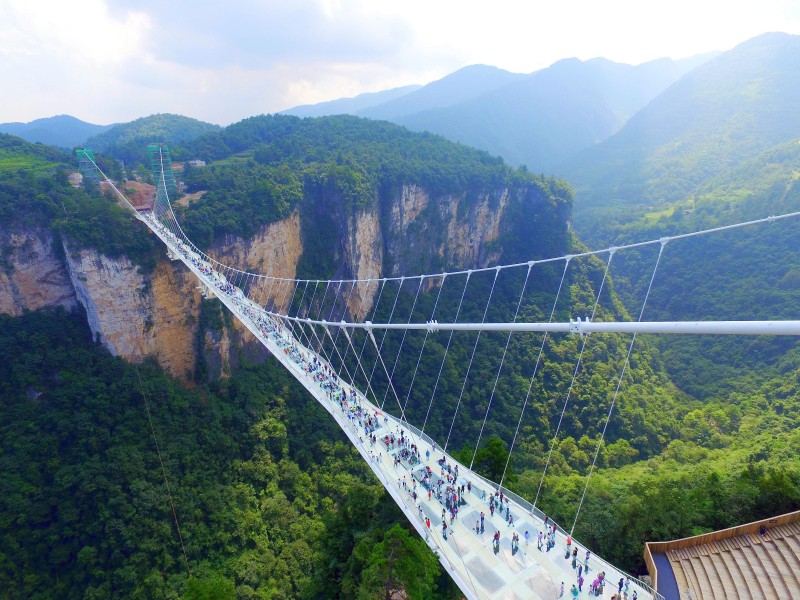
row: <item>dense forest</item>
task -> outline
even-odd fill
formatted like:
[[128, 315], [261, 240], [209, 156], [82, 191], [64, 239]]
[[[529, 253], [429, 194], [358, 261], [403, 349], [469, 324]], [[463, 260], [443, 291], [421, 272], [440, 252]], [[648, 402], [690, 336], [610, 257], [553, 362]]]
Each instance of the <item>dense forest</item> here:
[[[393, 124], [345, 116], [316, 119], [273, 115], [248, 118], [217, 133], [204, 136], [190, 143], [187, 153], [209, 161], [209, 167], [188, 168], [183, 176], [189, 192], [206, 191], [204, 195], [180, 213], [186, 232], [193, 241], [206, 247], [227, 233], [249, 237], [258, 227], [284, 217], [302, 200], [318, 205], [326, 196], [335, 198], [337, 212], [350, 214], [378, 202], [385, 204], [402, 185], [416, 184], [437, 196], [466, 194], [473, 202], [483, 193], [512, 185], [530, 185], [539, 187], [559, 202], [569, 203], [569, 190], [563, 182], [535, 177], [523, 169], [512, 169], [501, 159], [431, 134], [410, 132]], [[317, 257], [309, 257], [317, 269], [313, 276], [320, 276]]]
[[172, 156], [178, 160], [189, 160], [182, 152], [188, 142], [196, 138], [220, 129], [219, 126], [175, 114], [155, 114], [126, 123], [116, 125], [86, 140], [85, 147], [113, 156], [127, 167], [132, 174], [140, 165], [147, 165], [146, 145], [154, 142], [167, 143], [174, 148]]
[[[452, 597], [458, 593], [328, 416], [275, 363], [243, 364], [230, 379], [183, 387], [150, 362], [131, 366], [94, 344], [80, 314], [44, 312], [0, 320], [0, 460], [4, 462], [0, 513], [0, 583], [11, 598], [114, 597], [220, 598], [376, 597], [386, 573], [386, 548], [402, 548], [395, 572], [411, 598]], [[638, 339], [577, 527], [576, 538], [626, 570], [641, 573], [643, 541], [680, 537], [796, 509], [800, 504], [800, 462], [797, 458], [800, 350], [787, 340], [663, 341]], [[432, 136], [347, 117], [313, 120], [259, 116], [188, 143], [183, 155], [209, 159], [210, 167], [185, 171], [189, 191], [207, 191], [179, 213], [192, 238], [209, 248], [226, 234], [246, 235], [319, 198], [332, 198], [351, 214], [409, 181], [446, 195], [520, 184], [548, 206], [523, 225], [543, 227], [547, 234], [534, 241], [510, 227], [502, 257], [542, 258], [584, 248], [566, 229], [572, 194], [563, 182], [511, 169], [500, 160]], [[667, 252], [658, 274], [671, 284], [655, 287], [649, 308], [651, 318], [701, 318], [743, 309], [754, 318], [789, 316], [797, 302], [798, 276], [787, 252], [794, 240], [790, 222], [737, 238], [734, 249], [747, 248], [761, 260], [739, 260], [724, 239]], [[129, 255], [143, 266], [153, 265], [157, 251], [151, 238], [107, 196], [70, 187], [65, 176], [72, 159], [49, 148], [0, 135], [0, 223], [50, 228], [74, 242], [112, 256]], [[797, 209], [796, 144], [780, 147], [716, 179], [690, 199], [621, 228], [619, 243]], [[623, 336], [592, 336], [538, 505], [562, 523], [572, 523], [629, 340]], [[498, 479], [542, 338], [513, 336], [503, 380], [480, 447], [474, 447], [506, 338], [487, 334], [480, 340], [451, 446], [465, 461], [475, 455], [478, 471]], [[581, 338], [551, 336], [507, 484], [528, 498], [535, 498], [546, 454], [573, 371]], [[511, 320], [525, 272], [482, 277], [448, 279], [437, 310], [438, 286], [415, 297], [413, 286], [389, 289], [376, 309], [376, 320], [399, 314], [452, 319], [463, 294], [460, 320], [480, 319], [490, 293], [495, 295], [491, 318]], [[440, 400], [431, 408], [429, 432], [446, 438], [476, 335], [431, 336], [407, 409], [412, 421], [425, 419], [434, 386]], [[638, 309], [654, 257], [645, 251], [621, 256], [603, 290], [599, 319], [630, 318]], [[589, 312], [603, 280], [604, 262], [596, 258], [571, 268], [555, 315], [560, 319]], [[538, 267], [521, 304], [520, 318], [545, 320], [554, 302], [561, 266]], [[325, 240], [309, 247], [301, 268], [317, 276], [336, 272], [333, 256]], [[414, 359], [421, 352], [424, 333], [386, 337], [386, 355], [393, 358], [402, 342]], [[217, 302], [205, 302], [202, 309], [210, 327], [225, 327]], [[406, 395], [413, 363], [400, 358], [396, 389]], [[167, 492], [173, 496], [187, 554], [184, 560]], [[374, 394], [385, 395], [387, 380], [377, 373]], [[100, 156], [104, 170], [113, 173], [120, 167]], [[686, 269], [700, 259], [707, 267]]]
[[[232, 379], [190, 390], [164, 374], [153, 362], [132, 366], [93, 343], [82, 315], [43, 311], [16, 318], [0, 316], [0, 442], [3, 476], [0, 486], [0, 586], [8, 599], [85, 598], [299, 598], [372, 597], [385, 579], [387, 546], [397, 548], [393, 576], [417, 598], [452, 597], [453, 585], [429, 550], [399, 519], [400, 512], [325, 411], [300, 388], [276, 362], [244, 366]], [[181, 539], [176, 531], [170, 497], [180, 526]]]
[[[0, 134], [0, 221], [6, 228], [43, 227], [65, 234], [76, 247], [91, 247], [111, 257], [126, 256], [143, 266], [151, 267], [155, 264], [153, 240], [142, 227], [133, 227], [134, 216], [118, 206], [112, 196], [88, 192], [84, 189], [70, 186], [67, 179], [67, 172], [76, 170], [75, 159], [52, 147], [40, 144], [31, 144], [13, 136]], [[121, 177], [123, 171], [114, 159], [98, 156], [98, 165], [110, 175]]]

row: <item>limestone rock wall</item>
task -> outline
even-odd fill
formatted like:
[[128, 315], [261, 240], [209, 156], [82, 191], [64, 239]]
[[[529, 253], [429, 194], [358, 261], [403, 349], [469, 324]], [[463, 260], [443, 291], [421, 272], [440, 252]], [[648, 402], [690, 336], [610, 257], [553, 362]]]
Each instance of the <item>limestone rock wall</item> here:
[[[112, 353], [134, 361], [153, 356], [173, 375], [190, 381], [200, 350], [211, 377], [225, 376], [238, 363], [240, 352], [250, 360], [264, 356], [265, 351], [245, 328], [233, 320], [233, 327], [199, 331], [200, 297], [197, 279], [180, 261], [172, 262], [163, 257], [152, 272], [144, 273], [126, 257], [112, 259], [90, 249], [79, 249], [66, 242], [62, 245], [49, 230], [0, 231], [0, 312], [15, 315], [49, 306], [84, 307], [91, 331]], [[330, 249], [339, 277], [372, 280], [385, 276], [411, 275], [443, 269], [484, 266], [501, 255], [500, 241], [508, 227], [507, 209], [519, 199], [503, 189], [477, 196], [436, 196], [416, 185], [407, 185], [348, 214], [338, 198], [307, 199], [310, 212], [302, 213], [303, 204], [284, 220], [265, 226], [249, 240], [231, 236], [209, 252], [222, 262], [247, 271], [294, 279], [304, 250], [303, 235], [310, 215], [335, 233]], [[347, 306], [348, 317], [362, 320], [372, 309], [380, 287], [376, 281], [365, 281], [355, 286], [344, 285], [338, 290], [341, 306]], [[260, 303], [285, 310], [293, 288], [270, 280], [250, 278], [246, 281], [251, 296]]]
[[[303, 251], [299, 210], [295, 210], [290, 216], [280, 221], [267, 225], [251, 238], [246, 240], [238, 237], [229, 238], [217, 249], [210, 251], [211, 255], [221, 262], [249, 272], [268, 274], [273, 277], [293, 279], [296, 275], [297, 265]], [[275, 305], [280, 309], [285, 309], [288, 293], [285, 286], [270, 280], [256, 280], [250, 284], [255, 288], [251, 293], [262, 305], [269, 304]]]
[[413, 274], [421, 270], [429, 272], [444, 269], [482, 267], [499, 258], [501, 252], [499, 246], [490, 244], [501, 237], [504, 219], [510, 199], [510, 190], [500, 189], [470, 199], [465, 195], [450, 195], [434, 198], [426, 191], [416, 186], [404, 186], [398, 198], [391, 205], [385, 236], [389, 275], [396, 276]]
[[171, 373], [182, 378], [190, 377], [194, 363], [194, 341], [199, 294], [194, 276], [180, 264], [164, 260], [159, 261], [154, 272], [146, 275], [141, 273], [139, 267], [124, 257], [112, 259], [92, 250], [74, 250], [65, 242], [66, 266], [78, 300], [84, 308], [91, 331], [111, 353], [136, 362], [153, 355]]
[[26, 311], [32, 311], [47, 307], [62, 306], [68, 309], [77, 306], [76, 295], [57, 248], [53, 245], [58, 243], [50, 230], [36, 228], [11, 232], [0, 228], [0, 247], [2, 251], [0, 258], [0, 313], [17, 316]]

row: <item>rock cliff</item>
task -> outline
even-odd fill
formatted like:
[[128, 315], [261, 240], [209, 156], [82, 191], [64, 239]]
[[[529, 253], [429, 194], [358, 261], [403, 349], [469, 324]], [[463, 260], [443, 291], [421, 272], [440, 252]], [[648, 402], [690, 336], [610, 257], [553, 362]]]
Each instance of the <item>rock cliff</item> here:
[[44, 307], [61, 306], [69, 309], [77, 306], [76, 294], [61, 257], [62, 253], [58, 242], [50, 230], [38, 228], [24, 230], [10, 231], [0, 228], [0, 248], [2, 252], [0, 262], [0, 312], [16, 316], [26, 311], [33, 311]]
[[[292, 279], [316, 268], [315, 257], [324, 256], [329, 263], [329, 273], [313, 273], [323, 277], [373, 279], [383, 276], [411, 275], [441, 269], [478, 267], [511, 257], [507, 247], [514, 240], [526, 240], [516, 251], [532, 258], [540, 228], [558, 225], [562, 242], [566, 243], [566, 215], [555, 214], [564, 209], [528, 185], [515, 189], [501, 189], [475, 196], [437, 196], [416, 185], [405, 185], [367, 205], [346, 211], [344, 203], [334, 195], [308, 196], [286, 219], [262, 227], [249, 240], [230, 235], [208, 251], [220, 261], [246, 270]], [[264, 352], [246, 330], [229, 320], [210, 325], [201, 316], [201, 298], [195, 278], [180, 262], [170, 262], [163, 253], [152, 270], [144, 271], [126, 257], [111, 258], [58, 237], [48, 230], [4, 231], [0, 228], [3, 261], [0, 273], [0, 311], [15, 315], [49, 306], [82, 307], [94, 336], [114, 354], [136, 361], [154, 356], [170, 373], [189, 381], [197, 371], [198, 351], [202, 348], [203, 376], [222, 377], [239, 361], [239, 352]], [[337, 291], [350, 316], [361, 320], [372, 308], [379, 285], [367, 281], [355, 286], [344, 286]], [[285, 309], [293, 291], [288, 285], [278, 285], [253, 280], [258, 301]], [[519, 217], [547, 213], [547, 218]]]

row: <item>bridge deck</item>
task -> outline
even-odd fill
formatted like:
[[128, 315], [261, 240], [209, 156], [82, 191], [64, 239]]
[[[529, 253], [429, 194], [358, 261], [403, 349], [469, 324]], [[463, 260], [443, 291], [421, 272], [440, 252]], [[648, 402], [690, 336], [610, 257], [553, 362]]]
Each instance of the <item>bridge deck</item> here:
[[[545, 530], [542, 518], [516, 501], [507, 499], [501, 511], [490, 513], [488, 501], [494, 490], [491, 484], [441, 451], [429, 438], [420, 436], [414, 428], [377, 408], [356, 389], [341, 381], [324, 358], [300, 343], [286, 327], [269, 316], [160, 223], [148, 212], [139, 217], [240, 320], [298, 380], [334, 418], [412, 524], [438, 556], [440, 561], [468, 598], [495, 600], [551, 600], [559, 597], [562, 581], [565, 588], [564, 597], [571, 597], [570, 588], [577, 580], [577, 569], [573, 569], [571, 557], [565, 560], [566, 533], [559, 529], [555, 533], [555, 546], [549, 551], [537, 548], [538, 533]], [[606, 583], [598, 597], [610, 599], [617, 593], [617, 582], [626, 576], [609, 564], [591, 555], [581, 597], [588, 597], [592, 582], [604, 571]], [[443, 499], [447, 488], [448, 465], [452, 473], [459, 469], [455, 487], [465, 486], [464, 494], [457, 492], [460, 504], [456, 518], [451, 525], [448, 514], [446, 532], [442, 528], [443, 501], [434, 493], [441, 488]], [[626, 598], [650, 599], [654, 595], [632, 578]], [[413, 444], [418, 462], [412, 465], [405, 459], [396, 460], [401, 451], [411, 452]], [[518, 548], [512, 548], [511, 538], [515, 531], [520, 537]], [[586, 548], [580, 545], [578, 556], [580, 563], [584, 563]], [[427, 471], [432, 490], [430, 496], [423, 482]], [[387, 444], [383, 438], [393, 436], [404, 443]], [[493, 543], [494, 532], [501, 532], [498, 546]], [[485, 516], [483, 533], [479, 526], [481, 511]], [[506, 508], [513, 519], [513, 526], [506, 521]], [[530, 541], [526, 543], [524, 532], [530, 532]]]

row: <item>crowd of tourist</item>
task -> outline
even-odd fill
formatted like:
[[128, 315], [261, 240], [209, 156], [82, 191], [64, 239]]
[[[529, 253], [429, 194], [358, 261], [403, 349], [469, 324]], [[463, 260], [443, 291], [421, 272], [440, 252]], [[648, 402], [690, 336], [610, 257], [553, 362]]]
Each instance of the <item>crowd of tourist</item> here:
[[[388, 418], [375, 408], [368, 408], [355, 388], [342, 383], [336, 371], [317, 355], [298, 343], [291, 331], [248, 299], [241, 290], [212, 268], [208, 262], [150, 214], [145, 216], [151, 224], [204, 276], [204, 280], [225, 294], [265, 339], [269, 339], [316, 385], [331, 404], [340, 410], [371, 460], [382, 463], [384, 450], [392, 458], [395, 469], [403, 465], [410, 474], [410, 481], [403, 475], [397, 479], [398, 489], [405, 493], [417, 507], [418, 516], [426, 531], [431, 530], [432, 522], [423, 509], [424, 500], [418, 490], [418, 482], [429, 502], [435, 500], [441, 507], [442, 539], [446, 541], [461, 507], [467, 505], [467, 494], [473, 491], [472, 481], [459, 480], [459, 465], [450, 462], [445, 454], [437, 460], [438, 474], [428, 463], [437, 446], [426, 449], [424, 463], [418, 446], [401, 426], [390, 432]], [[591, 552], [586, 549], [584, 560], [579, 562], [577, 544], [573, 545], [571, 536], [567, 536], [564, 559], [570, 560], [577, 579], [570, 589], [571, 596], [576, 597], [583, 593], [590, 567]], [[505, 522], [507, 528], [516, 529], [511, 500], [499, 489], [488, 496], [487, 507], [492, 520], [496, 515]], [[556, 546], [558, 526], [545, 515], [542, 530], [537, 530], [537, 549], [546, 554]], [[637, 590], [629, 597], [630, 579], [621, 577], [613, 600], [637, 600]], [[589, 595], [601, 596], [606, 584], [605, 572], [599, 572], [587, 589]], [[485, 530], [485, 515], [482, 510], [475, 524], [475, 534], [482, 538]], [[512, 556], [520, 551], [520, 536], [515, 529], [510, 537]], [[497, 527], [492, 537], [492, 547], [495, 554], [500, 552], [502, 534]], [[475, 487], [475, 498], [485, 502], [486, 493]], [[524, 536], [526, 546], [530, 544], [531, 534], [527, 529]], [[565, 595], [565, 585], [562, 581], [559, 598]]]

